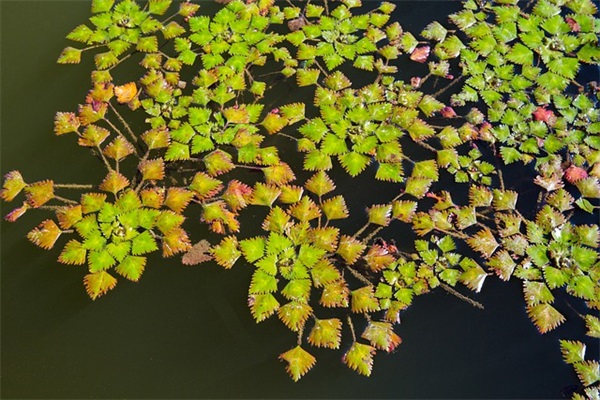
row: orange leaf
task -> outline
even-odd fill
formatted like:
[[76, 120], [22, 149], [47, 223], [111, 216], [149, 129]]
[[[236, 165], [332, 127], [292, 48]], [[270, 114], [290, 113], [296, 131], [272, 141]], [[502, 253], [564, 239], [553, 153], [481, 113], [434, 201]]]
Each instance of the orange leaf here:
[[161, 180], [165, 177], [164, 163], [162, 158], [151, 160], [145, 160], [140, 163], [138, 168], [142, 174], [142, 180]]
[[191, 248], [191, 243], [185, 230], [181, 228], [174, 228], [165, 235], [164, 235], [162, 243], [162, 253], [163, 257], [169, 257], [175, 254], [187, 251]]
[[37, 227], [32, 230], [27, 234], [27, 238], [33, 243], [42, 248], [47, 249], [51, 249], [62, 232], [55, 222], [51, 220], [45, 220]]
[[10, 222], [14, 222], [26, 212], [30, 207], [28, 203], [27, 202], [23, 202], [22, 206], [15, 209], [5, 216], [5, 219]]
[[44, 180], [46, 181], [41, 181], [28, 185], [25, 189], [27, 201], [31, 207], [36, 208], [41, 206], [46, 203], [54, 197], [54, 191], [53, 181], [49, 180]]
[[125, 84], [114, 88], [114, 92], [117, 97], [117, 101], [122, 104], [127, 103], [134, 99], [137, 94], [137, 88], [135, 82], [130, 82]]
[[165, 194], [165, 188], [149, 188], [141, 191], [140, 195], [141, 195], [142, 204], [147, 207], [156, 208], [160, 208], [164, 202]]
[[118, 161], [119, 161], [131, 154], [135, 151], [133, 145], [123, 137], [119, 136], [120, 137], [115, 138], [111, 143], [104, 148], [103, 153], [107, 156]]
[[164, 204], [175, 212], [180, 213], [185, 209], [191, 200], [194, 196], [194, 192], [181, 188], [168, 188], [166, 198]]
[[113, 170], [108, 173], [106, 177], [100, 185], [98, 189], [105, 191], [115, 194], [129, 185], [130, 183], [128, 179], [119, 173]]
[[117, 283], [116, 279], [105, 271], [102, 271], [90, 274], [89, 274], [84, 277], [84, 283], [86, 290], [87, 294], [94, 300], [107, 292], [115, 287]]
[[60, 225], [62, 229], [68, 229], [72, 227], [77, 222], [82, 219], [82, 206], [78, 204], [74, 206], [62, 207], [56, 211], [56, 215], [59, 221], [59, 225]]

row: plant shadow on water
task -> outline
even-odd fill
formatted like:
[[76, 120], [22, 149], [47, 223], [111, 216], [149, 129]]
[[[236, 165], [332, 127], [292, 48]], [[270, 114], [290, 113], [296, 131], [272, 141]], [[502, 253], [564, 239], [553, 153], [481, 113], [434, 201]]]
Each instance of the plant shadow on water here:
[[[165, 258], [149, 253], [141, 282], [130, 282], [120, 276], [118, 288], [92, 303], [81, 286], [81, 268], [57, 264], [58, 251], [40, 252], [23, 238], [41, 221], [33, 209], [20, 218], [17, 224], [1, 223], [2, 319], [2, 398], [565, 398], [582, 387], [572, 365], [563, 362], [559, 339], [583, 340], [587, 326], [577, 313], [586, 313], [585, 301], [572, 296], [563, 287], [553, 290], [554, 304], [569, 322], [541, 335], [529, 318], [523, 300], [523, 282], [514, 278], [507, 282], [489, 276], [481, 293], [468, 292], [468, 296], [486, 307], [483, 311], [439, 288], [415, 299], [401, 314], [402, 322], [394, 327], [403, 342], [390, 353], [377, 352], [371, 377], [360, 376], [340, 363], [343, 354], [350, 349], [355, 331], [359, 336], [371, 322], [357, 318], [350, 326], [343, 321], [341, 347], [336, 350], [304, 346], [318, 360], [309, 374], [296, 383], [286, 377], [284, 363], [275, 356], [294, 347], [297, 339], [275, 315], [258, 324], [248, 308], [248, 287], [256, 270], [245, 253], [232, 270], [223, 270], [211, 262], [193, 266], [182, 265], [179, 257]], [[17, 169], [31, 182], [51, 178], [67, 182], [102, 182], [106, 172], [88, 151], [52, 134], [55, 111], [76, 109], [83, 96], [82, 88], [89, 88], [89, 71], [95, 69], [93, 57], [84, 55], [78, 67], [53, 65], [65, 45], [64, 36], [90, 16], [89, 2], [57, 1], [10, 1], [1, 3], [2, 63], [2, 173]], [[334, 225], [349, 236], [361, 228], [367, 217], [376, 219], [375, 211], [365, 212], [365, 206], [389, 203], [398, 195], [398, 183], [372, 181], [386, 160], [370, 165], [356, 177], [348, 175], [336, 157], [329, 175], [344, 198], [350, 217]], [[449, 15], [462, 9], [461, 1], [397, 1], [391, 19], [416, 36], [432, 21], [446, 22]], [[531, 183], [541, 172], [531, 164], [513, 163], [505, 167], [505, 187], [520, 193], [518, 208], [525, 218], [536, 220], [534, 206], [543, 189]], [[281, 160], [288, 162], [300, 185], [316, 173], [303, 169], [304, 155], [297, 154], [297, 139], [275, 134], [267, 136], [260, 147], [277, 146]], [[293, 76], [265, 98], [265, 110], [282, 107], [308, 94], [306, 115], [320, 113], [312, 103], [313, 89], [296, 87]], [[255, 207], [242, 212], [240, 241], [250, 247], [249, 238], [266, 235], [261, 226], [271, 209]], [[410, 223], [393, 223], [378, 235], [387, 246], [394, 238], [401, 251], [413, 252], [412, 243], [419, 239]], [[221, 235], [211, 232], [207, 224], [198, 224], [201, 212], [195, 212], [181, 225], [197, 241], [200, 237], [226, 248]], [[120, 85], [144, 74], [139, 53], [131, 67], [114, 74]], [[260, 171], [236, 168], [234, 172], [217, 176], [249, 183], [263, 177]], [[397, 72], [398, 80], [429, 73], [426, 64], [414, 62]], [[354, 77], [346, 64], [339, 69], [350, 76], [356, 88], [368, 83], [378, 74], [361, 71]], [[122, 111], [136, 132], [148, 129], [143, 113]], [[452, 199], [458, 204], [468, 204], [472, 196], [466, 187], [452, 191]], [[481, 146], [482, 158], [472, 156], [470, 167], [481, 161], [500, 162], [492, 151]], [[429, 149], [413, 145], [405, 152], [415, 159], [430, 158]], [[419, 195], [419, 211], [434, 209], [439, 199]], [[440, 176], [439, 187], [452, 188], [461, 171]], [[456, 111], [467, 115], [471, 106], [462, 106], [447, 93], [438, 98], [445, 103], [456, 102]], [[576, 224], [597, 224], [592, 213], [572, 216]], [[342, 316], [319, 304], [313, 304], [316, 315]], [[586, 340], [588, 357], [599, 354], [598, 341]], [[223, 6], [203, 1], [201, 12], [215, 12]], [[470, 246], [481, 252], [478, 245], [456, 243], [459, 252], [472, 253]], [[138, 168], [131, 158], [120, 165], [124, 171]], [[348, 271], [344, 277], [357, 286], [362, 280]], [[432, 92], [447, 84], [444, 77], [438, 76]], [[378, 9], [380, 2], [364, 1], [366, 9]], [[460, 152], [478, 150], [476, 145], [463, 144]], [[2, 202], [2, 217], [14, 209]], [[189, 71], [180, 79], [191, 82], [195, 74]], [[595, 64], [584, 71], [594, 80]], [[520, 147], [519, 154], [524, 160], [530, 153]], [[572, 185], [567, 188], [577, 197], [579, 188]], [[433, 117], [431, 124], [444, 123], [443, 118]], [[468, 118], [476, 122], [479, 116], [472, 112]], [[589, 195], [591, 208], [599, 203]], [[59, 238], [61, 248], [68, 242]], [[346, 169], [356, 166], [348, 161]]]

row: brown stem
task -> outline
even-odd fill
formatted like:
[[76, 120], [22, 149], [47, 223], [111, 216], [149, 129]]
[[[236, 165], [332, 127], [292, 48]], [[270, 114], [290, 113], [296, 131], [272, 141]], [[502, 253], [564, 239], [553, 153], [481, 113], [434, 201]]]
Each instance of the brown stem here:
[[[115, 114], [127, 131], [131, 137], [134, 143], [138, 144], [138, 138], [134, 133], [127, 122], [124, 119], [113, 105], [112, 103], [108, 102], [109, 105], [111, 109]], [[119, 134], [123, 136], [121, 132], [107, 119], [105, 117], [105, 119]], [[136, 155], [138, 155], [137, 151], [136, 150]]]
[[353, 340], [353, 342], [356, 342], [356, 337], [354, 328], [353, 324], [349, 315], [347, 317], [347, 321], [350, 328]]
[[359, 280], [369, 286], [374, 286], [372, 282], [367, 279], [366, 277], [356, 270], [347, 265], [345, 267], [349, 270], [352, 275]]
[[54, 184], [54, 187], [57, 188], [76, 189], [93, 189], [94, 187], [93, 185], [87, 184]]
[[460, 293], [451, 287], [443, 283], [440, 283], [440, 286], [445, 290], [451, 294], [475, 307], [480, 309], [484, 309], [484, 306], [480, 303]]
[[53, 198], [64, 202], [70, 204], [78, 204], [77, 202], [57, 195], [56, 195], [55, 194]]
[[446, 86], [433, 94], [433, 97], [438, 97], [461, 80], [462, 80], [463, 76], [461, 75], [452, 80], [447, 86]]

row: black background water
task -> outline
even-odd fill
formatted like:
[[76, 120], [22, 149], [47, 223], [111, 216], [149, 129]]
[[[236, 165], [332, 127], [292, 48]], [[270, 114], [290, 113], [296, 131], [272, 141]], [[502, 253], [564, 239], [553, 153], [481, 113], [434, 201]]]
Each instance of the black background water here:
[[[487, 307], [483, 312], [441, 291], [419, 298], [407, 312], [397, 330], [404, 342], [393, 355], [378, 354], [371, 378], [359, 376], [339, 363], [343, 351], [310, 350], [317, 356], [317, 366], [297, 384], [290, 381], [276, 355], [296, 345], [294, 336], [274, 319], [255, 325], [245, 303], [251, 269], [241, 264], [229, 272], [211, 264], [189, 268], [174, 260], [151, 259], [139, 284], [120, 280], [115, 291], [93, 303], [85, 294], [82, 283], [84, 268], [57, 264], [57, 251], [41, 251], [23, 237], [44, 217], [32, 211], [16, 224], [1, 222], [1, 298], [2, 346], [1, 397], [11, 398], [560, 398], [562, 389], [578, 381], [571, 367], [562, 362], [557, 339], [581, 337], [584, 325], [562, 304], [570, 323], [549, 334], [539, 335], [526, 316], [519, 283], [488, 279], [481, 294], [472, 296]], [[90, 57], [79, 66], [57, 66], [54, 60], [67, 43], [63, 36], [90, 16], [88, 1], [5, 1], [0, 2], [1, 27], [1, 172], [19, 169], [28, 181], [52, 178], [62, 182], [96, 183], [103, 175], [97, 161], [76, 145], [73, 137], [55, 137], [51, 131], [55, 111], [73, 111], [89, 86]], [[436, 17], [441, 19], [457, 6], [455, 2], [397, 2], [401, 25], [414, 31]], [[591, 357], [598, 353], [597, 342], [587, 349]], [[2, 203], [2, 216], [13, 208]], [[371, 193], [367, 187], [356, 192]]]

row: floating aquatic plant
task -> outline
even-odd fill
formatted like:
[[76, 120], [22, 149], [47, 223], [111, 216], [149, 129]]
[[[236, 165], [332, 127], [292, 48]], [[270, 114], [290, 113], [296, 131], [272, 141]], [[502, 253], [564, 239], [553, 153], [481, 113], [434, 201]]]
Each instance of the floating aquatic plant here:
[[[488, 279], [521, 279], [526, 311], [539, 332], [546, 333], [567, 321], [554, 299], [562, 293], [582, 299], [588, 309], [582, 313], [589, 337], [600, 337], [597, 311], [600, 306], [599, 224], [580, 222], [579, 216], [596, 212], [600, 195], [598, 83], [585, 82], [580, 72], [599, 64], [597, 7], [589, 0], [484, 1], [464, 0], [463, 9], [449, 16], [449, 25], [433, 21], [418, 34], [407, 32], [393, 17], [394, 3], [384, 2], [367, 10], [359, 0], [279, 5], [271, 0], [227, 1], [216, 13], [204, 13], [199, 3], [156, 0], [141, 5], [131, 0], [92, 0], [90, 23], [77, 26], [67, 37], [85, 47], [66, 46], [57, 62], [72, 65], [94, 52], [91, 85], [77, 111], [60, 111], [55, 116], [54, 134], [73, 138], [98, 158], [105, 177], [92, 185], [59, 184], [50, 179], [28, 183], [17, 170], [6, 173], [0, 197], [8, 203], [23, 195], [23, 203], [4, 217], [11, 222], [33, 209], [55, 213], [28, 232], [27, 239], [45, 249], [60, 246], [59, 263], [88, 266], [83, 285], [93, 300], [115, 287], [118, 275], [137, 282], [147, 266], [147, 254], [160, 251], [164, 258], [180, 254], [185, 265], [213, 262], [224, 268], [252, 268], [247, 303], [255, 322], [278, 318], [297, 338], [279, 355], [293, 381], [302, 378], [317, 362], [308, 347], [339, 349], [343, 363], [360, 374], [370, 376], [377, 351], [392, 352], [403, 341], [397, 333], [401, 314], [419, 296], [440, 288], [477, 307], [484, 307], [461, 291], [481, 292]], [[598, 362], [584, 359], [585, 345], [578, 341], [561, 341], [565, 361], [573, 365], [589, 397], [597, 396]], [[357, 212], [346, 205], [353, 190], [342, 186], [335, 170], [339, 165], [351, 178], [369, 176], [383, 195]], [[517, 166], [539, 194], [538, 202], [524, 198], [504, 175], [508, 165]], [[263, 212], [260, 232], [249, 238], [242, 216], [248, 207]], [[121, 69], [136, 58], [142, 70], [137, 78], [122, 79]], [[205, 224], [218, 237], [198, 237], [187, 219]], [[424, 74], [401, 78], [406, 62], [420, 67]], [[395, 238], [394, 227], [405, 227], [415, 234]], [[291, 142], [303, 161], [289, 157]], [[282, 101], [273, 89], [279, 87], [289, 92]], [[343, 224], [352, 217], [365, 225]]]

